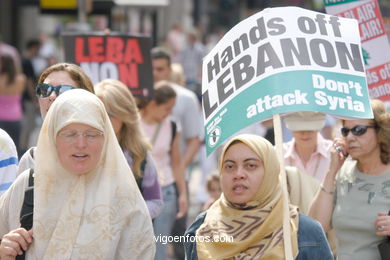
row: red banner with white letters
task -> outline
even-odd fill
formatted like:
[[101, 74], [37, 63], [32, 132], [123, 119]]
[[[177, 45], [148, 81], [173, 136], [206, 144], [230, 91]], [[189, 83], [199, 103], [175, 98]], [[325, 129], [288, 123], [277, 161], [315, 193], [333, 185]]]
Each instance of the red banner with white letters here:
[[151, 97], [153, 93], [153, 81], [151, 60], [150, 56], [151, 42], [149, 37], [140, 36], [118, 35], [86, 34], [80, 35], [70, 34], [68, 35], [63, 35], [66, 62], [78, 64], [87, 74], [95, 84], [104, 79], [110, 78], [119, 80], [126, 85], [134, 96], [141, 97]]
[[361, 0], [341, 2], [330, 0], [324, 0], [327, 13], [339, 16], [358, 20], [361, 40], [362, 44], [362, 49], [365, 65], [370, 97], [373, 98], [378, 98], [385, 101], [390, 101], [390, 44], [386, 32], [377, 0]]

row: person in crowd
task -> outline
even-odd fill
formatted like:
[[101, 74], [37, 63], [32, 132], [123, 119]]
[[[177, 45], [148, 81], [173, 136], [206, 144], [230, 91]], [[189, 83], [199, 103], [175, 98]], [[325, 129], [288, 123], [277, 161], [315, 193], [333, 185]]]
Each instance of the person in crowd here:
[[[328, 140], [333, 140], [333, 139], [337, 133], [334, 132], [337, 127], [338, 120], [337, 120], [332, 116], [326, 113], [325, 118], [325, 123], [323, 127], [320, 132], [320, 133], [322, 137]], [[283, 142], [288, 142], [292, 140], [293, 136], [292, 137], [292, 132], [287, 128], [285, 123], [283, 119], [282, 122], [283, 138]]]
[[[192, 162], [199, 148], [202, 128], [201, 123], [202, 121], [197, 119], [201, 118], [201, 113], [199, 103], [195, 94], [191, 91], [182, 86], [175, 84], [170, 84], [176, 93], [176, 102], [173, 109], [172, 115], [174, 120], [179, 125], [181, 130], [180, 141], [180, 152], [185, 170], [186, 179], [189, 176], [188, 169]], [[155, 83], [162, 80], [170, 81], [171, 77], [171, 58], [168, 52], [161, 48], [157, 47], [151, 51], [153, 73], [154, 81]], [[187, 214], [181, 218], [177, 219], [172, 230], [172, 235], [182, 236], [186, 230]], [[175, 255], [177, 259], [184, 259], [184, 249], [182, 243], [178, 242], [173, 243]]]
[[171, 66], [171, 76], [170, 81], [178, 85], [183, 86], [185, 85], [186, 79], [185, 81], [185, 76], [184, 74], [182, 65], [179, 63], [172, 63]]
[[[169, 116], [171, 114], [176, 98], [176, 94], [169, 82], [162, 81], [156, 84], [155, 89], [154, 98], [140, 105], [141, 123], [141, 128], [152, 145], [152, 155], [156, 163], [159, 180], [162, 190], [164, 205], [161, 214], [154, 219], [154, 229], [156, 236], [170, 236], [176, 217], [179, 218], [186, 214], [187, 208], [187, 194], [184, 176], [184, 169], [181, 161], [179, 145], [179, 134], [174, 123]], [[167, 245], [158, 241], [156, 248], [156, 259], [167, 259]], [[177, 204], [180, 208], [177, 214]], [[177, 186], [178, 194], [177, 194], [175, 186]]]
[[[195, 155], [198, 150], [200, 142], [199, 138], [201, 129], [201, 124], [200, 120], [193, 120], [200, 117], [200, 113], [199, 104], [194, 93], [177, 84], [171, 83], [170, 85], [176, 93], [176, 102], [173, 108], [172, 115], [174, 119], [181, 127], [181, 154], [183, 154], [183, 160], [186, 168], [191, 164]], [[171, 77], [171, 59], [169, 53], [161, 48], [157, 47], [151, 51], [154, 82], [156, 83], [163, 80], [170, 81]]]
[[166, 38], [165, 43], [170, 50], [172, 54], [172, 60], [176, 62], [178, 61], [178, 56], [185, 46], [186, 42], [186, 38], [181, 25], [180, 22], [176, 22], [169, 31]]
[[221, 192], [221, 187], [219, 175], [217, 174], [212, 174], [208, 176], [206, 184], [207, 191], [209, 196], [209, 200], [203, 205], [203, 210], [205, 210], [209, 209], [212, 204], [219, 199], [220, 196], [222, 191]]
[[16, 69], [19, 73], [21, 70], [21, 58], [19, 53], [17, 49], [13, 46], [5, 42], [2, 35], [0, 33], [0, 56], [11, 56], [13, 60], [16, 67]]
[[[94, 93], [93, 84], [91, 80], [79, 66], [71, 63], [59, 63], [51, 66], [42, 72], [38, 80], [38, 83], [36, 87], [36, 94], [38, 98], [38, 101], [42, 118], [45, 118], [47, 112], [52, 104], [59, 95], [69, 90], [76, 88], [81, 88]], [[18, 169], [18, 174], [29, 168], [34, 168], [34, 157], [35, 147], [28, 149], [21, 158]]]
[[320, 134], [320, 130], [324, 127], [325, 121], [325, 114], [318, 112], [304, 111], [306, 112], [297, 112], [286, 115], [284, 118], [287, 128], [292, 131], [293, 138], [290, 142], [284, 143], [283, 147], [284, 149], [284, 158], [286, 166], [295, 166], [301, 171], [311, 176], [320, 181], [325, 177], [330, 165], [330, 148], [332, 145], [332, 141], [324, 139]]
[[338, 127], [339, 120], [337, 120], [332, 116], [327, 114], [325, 118], [325, 125], [322, 129], [320, 133], [325, 139], [332, 140], [335, 138], [335, 130], [339, 128]]
[[39, 51], [38, 55], [33, 58], [32, 61], [35, 71], [37, 74], [38, 77], [46, 68], [58, 63], [58, 58], [57, 56], [60, 52], [56, 46], [55, 41], [55, 40], [46, 33], [45, 32], [41, 32], [39, 36], [39, 40], [41, 43], [41, 47]]
[[[320, 183], [326, 174], [330, 166], [330, 148], [332, 145], [332, 141], [324, 139], [321, 132], [326, 124], [326, 115], [318, 112], [304, 111], [289, 114], [283, 118], [286, 126], [292, 133], [293, 139], [288, 142], [283, 144], [285, 165], [290, 167], [286, 167], [286, 172], [287, 182], [289, 189], [290, 202], [298, 206], [301, 214], [307, 215], [310, 205], [318, 190]], [[333, 230], [327, 230], [326, 234], [333, 253], [336, 253], [336, 238]]]
[[390, 235], [389, 197], [390, 161], [390, 114], [386, 112], [383, 102], [379, 100], [371, 100], [374, 119], [342, 120], [341, 138], [336, 138], [333, 143], [330, 167], [326, 176], [322, 182], [321, 187], [313, 201], [308, 214], [318, 220], [326, 231], [332, 227], [335, 231], [338, 242], [337, 253], [337, 259], [341, 260], [352, 259], [362, 259], [379, 260], [380, 256], [377, 245]]
[[21, 131], [21, 122], [23, 114], [21, 101], [23, 92], [25, 88], [26, 77], [18, 70], [12, 57], [7, 55], [2, 55], [4, 56], [0, 56], [0, 127], [4, 130], [10, 135], [18, 150], [19, 144], [19, 139]]
[[183, 66], [184, 75], [186, 80], [185, 87], [195, 93], [200, 100], [201, 98], [201, 90], [202, 68], [202, 64], [203, 58], [206, 54], [205, 50], [205, 46], [199, 40], [198, 32], [195, 29], [190, 31], [187, 35], [187, 43], [183, 49], [179, 54], [178, 58], [178, 62]]
[[209, 53], [217, 44], [222, 38], [225, 34], [227, 30], [225, 29], [227, 28], [219, 27], [214, 27], [208, 35], [206, 35], [205, 49], [206, 53]]
[[0, 129], [0, 195], [4, 193], [11, 185], [16, 178], [17, 173], [18, 157], [17, 150], [15, 145], [11, 137], [2, 129]]
[[[324, 259], [331, 260], [333, 257], [328, 245], [325, 235], [319, 223], [306, 216], [299, 214], [295, 206], [290, 205], [288, 214], [283, 214], [283, 205], [288, 202], [284, 200], [282, 188], [279, 179], [280, 167], [276, 153], [271, 143], [262, 137], [250, 134], [243, 134], [233, 138], [224, 146], [221, 156], [219, 171], [221, 181], [222, 195], [207, 211], [200, 214], [192, 225], [187, 230], [185, 236], [190, 237], [185, 241], [186, 255], [187, 259], [274, 259], [285, 259], [283, 232], [283, 222], [286, 217], [290, 226], [290, 233], [292, 254], [295, 259], [315, 259], [320, 260]], [[196, 235], [198, 239], [190, 239]], [[216, 236], [220, 240], [213, 240]]]
[[37, 79], [36, 73], [34, 67], [32, 63], [32, 59], [38, 55], [41, 46], [41, 42], [37, 39], [30, 39], [26, 44], [25, 53], [22, 60], [22, 66], [23, 72], [26, 77], [26, 86], [22, 96], [23, 112], [22, 129], [20, 139], [20, 143], [19, 150], [24, 153], [29, 147], [30, 136], [31, 134], [31, 129], [34, 129], [36, 126], [36, 118], [39, 112], [38, 109], [38, 102], [37, 98], [35, 94], [35, 86]]
[[139, 188], [147, 205], [151, 217], [154, 218], [158, 216], [163, 206], [161, 190], [158, 180], [156, 168], [150, 152], [151, 146], [144, 136], [140, 129], [140, 116], [133, 96], [128, 88], [120, 81], [112, 79], [105, 79], [94, 86], [95, 93], [101, 100], [104, 104], [112, 124], [119, 143], [130, 166], [133, 172]]
[[299, 212], [302, 214], [307, 215], [311, 203], [317, 192], [320, 185], [320, 182], [316, 179], [299, 170], [297, 167], [289, 166], [285, 167], [287, 186], [289, 194], [290, 203], [299, 207]]
[[[78, 89], [62, 94], [49, 110], [45, 118], [38, 141], [34, 174], [27, 170], [21, 174], [10, 188], [0, 199], [0, 234], [2, 238], [0, 246], [0, 259], [13, 259], [24, 251], [27, 259], [130, 259], [152, 259], [155, 252], [152, 223], [144, 201], [137, 187], [133, 174], [124, 157], [103, 104], [94, 94], [84, 90]], [[33, 205], [32, 230], [21, 227], [24, 220], [19, 218], [30, 174], [33, 179]]]
[[[196, 198], [197, 204], [201, 207], [208, 202], [209, 197], [206, 190], [206, 184], [209, 173], [213, 171], [217, 168], [216, 165], [216, 156], [212, 155], [208, 156], [206, 154], [206, 149], [205, 142], [201, 140], [197, 154], [197, 157], [199, 164], [201, 172], [198, 189], [196, 194]], [[176, 84], [181, 86], [185, 86], [185, 78], [182, 65], [178, 63], [171, 63], [171, 81]], [[200, 112], [198, 121], [203, 122], [203, 116]], [[199, 139], [204, 140], [203, 135], [201, 131]], [[200, 106], [200, 102], [198, 105]]]

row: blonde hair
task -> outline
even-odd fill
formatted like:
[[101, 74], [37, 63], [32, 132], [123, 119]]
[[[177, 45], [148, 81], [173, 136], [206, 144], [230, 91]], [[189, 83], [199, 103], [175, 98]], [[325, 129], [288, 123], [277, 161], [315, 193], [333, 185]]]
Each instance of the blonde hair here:
[[181, 86], [184, 86], [185, 84], [185, 78], [183, 68], [181, 64], [179, 63], [172, 63], [171, 66], [171, 81]]
[[82, 89], [84, 89], [92, 93], [94, 93], [93, 83], [84, 71], [78, 65], [70, 63], [58, 63], [49, 67], [42, 72], [38, 80], [38, 84], [43, 83], [47, 76], [53, 72], [58, 71], [64, 71], [68, 73], [72, 79], [76, 82], [77, 86], [73, 86]]
[[112, 79], [106, 79], [95, 85], [95, 93], [102, 101], [105, 106], [107, 113], [111, 116], [120, 119], [123, 124], [119, 134], [117, 137], [119, 143], [122, 148], [130, 152], [133, 159], [133, 165], [132, 169], [136, 177], [142, 177], [141, 166], [142, 162], [146, 157], [146, 151], [151, 149], [151, 146], [142, 133], [139, 125], [140, 117], [135, 100], [129, 89], [120, 81]]

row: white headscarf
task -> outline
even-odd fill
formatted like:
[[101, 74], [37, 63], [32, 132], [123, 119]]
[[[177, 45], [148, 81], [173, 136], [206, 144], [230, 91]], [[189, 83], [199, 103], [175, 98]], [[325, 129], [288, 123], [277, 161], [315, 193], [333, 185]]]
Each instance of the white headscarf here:
[[[144, 200], [139, 191], [131, 171], [121, 150], [108, 116], [102, 103], [95, 95], [84, 90], [77, 89], [68, 91], [57, 98], [51, 107], [45, 119], [39, 136], [36, 154], [33, 230], [34, 241], [27, 253], [28, 259], [153, 259], [155, 250], [152, 225]], [[59, 130], [72, 123], [82, 123], [96, 128], [104, 133], [104, 144], [99, 162], [92, 171], [84, 175], [76, 175], [66, 170], [59, 162], [56, 147], [56, 137]]]

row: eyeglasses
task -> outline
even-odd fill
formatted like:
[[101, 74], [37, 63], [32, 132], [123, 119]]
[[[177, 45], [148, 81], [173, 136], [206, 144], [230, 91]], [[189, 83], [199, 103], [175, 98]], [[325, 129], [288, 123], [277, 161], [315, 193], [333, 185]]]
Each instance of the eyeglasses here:
[[350, 129], [345, 127], [341, 128], [341, 132], [342, 136], [347, 137], [350, 131], [351, 131], [352, 134], [356, 136], [360, 136], [366, 133], [368, 128], [376, 128], [376, 126], [375, 126], [357, 125]]
[[74, 89], [75, 89], [75, 87], [70, 85], [62, 85], [54, 86], [50, 84], [43, 83], [36, 85], [36, 93], [37, 97], [42, 98], [44, 98], [50, 96], [53, 91], [55, 92], [57, 96], [69, 90]]
[[68, 143], [76, 141], [77, 138], [81, 135], [86, 138], [88, 142], [92, 143], [96, 141], [102, 136], [104, 135], [101, 131], [95, 130], [89, 130], [81, 133], [73, 130], [66, 130], [58, 133], [59, 137], [65, 142], [69, 142]]

